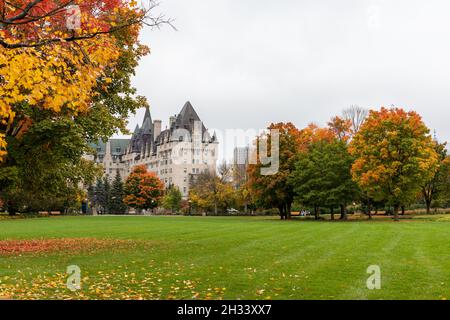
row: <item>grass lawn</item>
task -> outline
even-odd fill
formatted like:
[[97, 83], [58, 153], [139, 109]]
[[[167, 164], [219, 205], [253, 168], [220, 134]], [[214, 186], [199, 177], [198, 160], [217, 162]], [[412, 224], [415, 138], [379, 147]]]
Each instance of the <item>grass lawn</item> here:
[[[208, 217], [62, 217], [0, 221], [0, 240], [37, 239], [75, 239], [65, 247], [25, 253], [4, 253], [0, 255], [0, 298], [25, 299], [278, 299], [446, 299], [450, 297], [450, 216], [432, 216], [393, 223], [389, 220], [349, 222], [280, 221], [274, 218]], [[70, 265], [77, 265], [81, 268], [82, 290], [74, 293], [66, 288], [66, 268]], [[368, 290], [366, 285], [368, 265], [381, 266], [382, 290]], [[100, 239], [105, 245], [88, 245]]]

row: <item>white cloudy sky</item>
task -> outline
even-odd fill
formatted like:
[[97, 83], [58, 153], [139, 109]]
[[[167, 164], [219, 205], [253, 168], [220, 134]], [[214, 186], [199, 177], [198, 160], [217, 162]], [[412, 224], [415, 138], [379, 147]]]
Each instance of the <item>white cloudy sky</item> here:
[[[161, 30], [144, 30], [141, 40], [152, 48], [152, 54], [145, 58], [138, 68], [134, 83], [139, 93], [147, 97], [152, 107], [153, 119], [162, 119], [164, 128], [169, 116], [179, 112], [185, 101], [190, 100], [207, 127], [220, 129], [235, 128], [265, 128], [269, 122], [292, 121], [300, 128], [311, 122], [322, 124], [345, 108], [353, 104], [373, 108], [394, 105], [418, 111], [430, 128], [435, 129], [441, 140], [450, 140], [450, 0], [283, 0], [273, 1], [251, 0], [161, 0], [159, 11], [174, 19], [177, 32], [166, 26]], [[131, 129], [143, 115], [141, 111], [129, 121]]]

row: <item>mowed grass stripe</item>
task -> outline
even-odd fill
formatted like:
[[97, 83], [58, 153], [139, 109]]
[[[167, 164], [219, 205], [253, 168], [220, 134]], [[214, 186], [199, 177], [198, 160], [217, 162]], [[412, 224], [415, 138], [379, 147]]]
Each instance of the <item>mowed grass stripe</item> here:
[[[449, 297], [450, 266], [449, 262], [450, 222], [444, 219], [440, 222], [429, 219], [406, 221], [395, 223], [389, 221], [357, 222], [334, 222], [282, 221], [269, 217], [61, 217], [57, 218], [29, 219], [0, 222], [0, 239], [22, 239], [90, 237], [112, 239], [132, 239], [146, 244], [129, 250], [96, 252], [65, 255], [55, 252], [44, 255], [27, 255], [0, 258], [0, 281], [4, 275], [15, 278], [24, 277], [30, 281], [40, 273], [64, 272], [67, 264], [79, 264], [90, 276], [98, 272], [124, 274], [124, 270], [135, 273], [137, 277], [144, 272], [149, 272], [162, 279], [155, 285], [161, 287], [160, 299], [174, 296], [171, 288], [186, 280], [195, 281], [195, 290], [203, 294], [216, 290], [220, 291], [216, 297], [231, 299], [409, 299], [443, 299]], [[382, 290], [367, 290], [366, 285], [366, 268], [372, 264], [380, 265], [382, 272]], [[192, 291], [179, 289], [176, 298], [192, 299]], [[119, 287], [126, 291], [130, 284], [125, 282]], [[96, 275], [91, 279], [101, 281], [100, 276]], [[20, 275], [14, 270], [21, 270]]]

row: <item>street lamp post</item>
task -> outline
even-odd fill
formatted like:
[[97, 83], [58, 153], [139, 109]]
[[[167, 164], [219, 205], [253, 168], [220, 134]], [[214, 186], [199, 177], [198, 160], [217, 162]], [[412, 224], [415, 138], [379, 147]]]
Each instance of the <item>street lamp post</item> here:
[[191, 216], [192, 204], [192, 200], [188, 200], [189, 206], [189, 216]]

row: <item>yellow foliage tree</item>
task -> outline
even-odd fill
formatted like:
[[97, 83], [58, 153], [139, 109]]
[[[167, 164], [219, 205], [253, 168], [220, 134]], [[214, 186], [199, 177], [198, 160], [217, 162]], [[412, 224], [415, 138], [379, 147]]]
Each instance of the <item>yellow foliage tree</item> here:
[[371, 111], [367, 119], [350, 144], [350, 152], [356, 159], [352, 167], [352, 175], [354, 180], [364, 192], [376, 200], [384, 200], [393, 206], [396, 220], [399, 207], [408, 204], [420, 191], [423, 184], [432, 178], [438, 168], [438, 156], [428, 129], [418, 114], [414, 112], [407, 112], [399, 108], [388, 109], [383, 108], [379, 111]]

